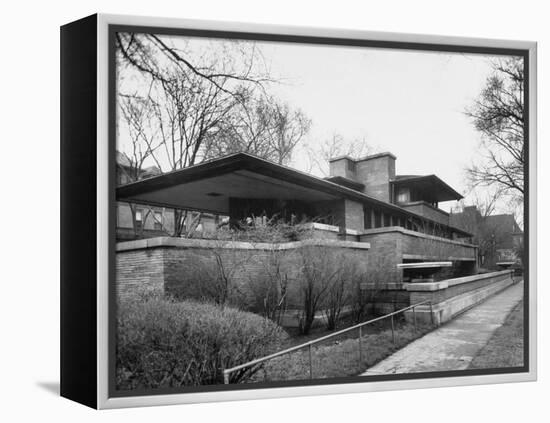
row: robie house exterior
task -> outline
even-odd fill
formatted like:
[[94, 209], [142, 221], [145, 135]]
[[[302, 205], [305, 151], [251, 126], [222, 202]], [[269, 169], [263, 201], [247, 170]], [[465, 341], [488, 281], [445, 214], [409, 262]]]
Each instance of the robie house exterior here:
[[[359, 262], [365, 272], [376, 275], [377, 288], [390, 293], [391, 303], [407, 305], [414, 301], [437, 296], [437, 302], [443, 303], [452, 297], [476, 290], [477, 296], [470, 301], [461, 299], [464, 307], [491, 293], [478, 291], [509, 276], [508, 271], [495, 276], [498, 280], [478, 281], [476, 246], [471, 244], [471, 234], [450, 225], [449, 214], [438, 208], [440, 202], [458, 200], [463, 197], [435, 175], [396, 175], [396, 157], [390, 153], [381, 153], [358, 159], [339, 157], [330, 160], [330, 177], [323, 179], [243, 153], [238, 153], [122, 186], [117, 189], [117, 200], [163, 207], [188, 209], [229, 216], [231, 223], [258, 216], [277, 216], [289, 222], [311, 219], [319, 222], [312, 225], [316, 245], [345, 251]], [[121, 295], [136, 284], [154, 285], [165, 290], [185, 282], [186, 257], [215, 247], [212, 240], [156, 238], [117, 244], [117, 289]], [[440, 268], [435, 280], [418, 283], [413, 264], [422, 267], [425, 262], [445, 262], [447, 267]], [[235, 243], [224, 245], [223, 249], [266, 251], [273, 247], [265, 245], [247, 245]], [[247, 267], [242, 272], [244, 278], [254, 274], [254, 260], [247, 260]], [[436, 316], [442, 322], [458, 311], [447, 305], [447, 311]], [[473, 278], [459, 283], [461, 289], [452, 289], [443, 281]], [[277, 246], [278, 250], [290, 251], [301, 246], [300, 242]]]

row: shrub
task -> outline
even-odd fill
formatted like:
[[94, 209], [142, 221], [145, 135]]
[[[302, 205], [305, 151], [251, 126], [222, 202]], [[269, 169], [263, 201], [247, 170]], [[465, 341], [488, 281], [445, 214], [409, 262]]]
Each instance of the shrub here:
[[216, 232], [203, 234], [203, 238], [212, 239], [223, 241], [261, 242], [282, 243], [296, 241], [311, 238], [313, 235], [312, 231], [308, 224], [317, 220], [316, 219], [310, 220], [304, 219], [298, 222], [293, 223], [289, 223], [275, 216], [261, 224], [254, 223], [254, 219], [248, 224], [246, 220], [234, 222], [232, 228], [219, 228]]
[[343, 308], [351, 304], [353, 312], [354, 292], [355, 285], [358, 285], [357, 281], [359, 277], [356, 263], [350, 260], [346, 260], [344, 255], [334, 264], [338, 271], [333, 282], [328, 288], [326, 297], [323, 304], [326, 321], [327, 330], [334, 330], [339, 322]]
[[281, 263], [281, 252], [273, 250], [269, 250], [266, 256], [256, 259], [257, 263], [261, 266], [262, 272], [249, 277], [245, 288], [249, 299], [247, 306], [248, 310], [270, 319], [279, 325], [286, 309], [287, 299], [287, 293], [289, 282], [288, 274], [284, 270]]
[[[152, 297], [146, 298], [134, 297], [123, 301], [119, 304], [117, 317], [116, 386], [120, 390], [165, 388], [223, 383], [223, 369], [237, 365], [273, 352], [279, 348], [286, 335], [284, 331], [272, 322], [259, 316], [227, 307], [220, 307], [213, 304], [205, 304], [189, 301], [180, 302]], [[259, 368], [254, 368], [232, 375], [231, 383], [244, 381], [251, 377]]]
[[317, 311], [324, 308], [329, 330], [334, 328], [340, 317], [340, 313], [349, 300], [350, 287], [352, 275], [355, 271], [343, 252], [337, 252], [327, 248], [316, 246], [307, 246], [299, 250], [301, 262], [301, 274], [298, 282], [301, 305], [299, 327], [300, 332], [305, 335], [309, 333], [313, 325]]
[[209, 250], [208, 256], [204, 256], [190, 252], [190, 258], [187, 262], [187, 276], [183, 283], [169, 287], [171, 296], [184, 300], [194, 300], [207, 303], [212, 302], [220, 306], [230, 306], [240, 308], [244, 308], [244, 294], [239, 284], [239, 276], [244, 270], [244, 264], [250, 259], [250, 255], [243, 250], [224, 248], [225, 241], [216, 241], [220, 245]]

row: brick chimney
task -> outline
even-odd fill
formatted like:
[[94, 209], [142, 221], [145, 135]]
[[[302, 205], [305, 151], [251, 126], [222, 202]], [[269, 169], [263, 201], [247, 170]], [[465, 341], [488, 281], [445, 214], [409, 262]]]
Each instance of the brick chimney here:
[[396, 158], [392, 153], [386, 152], [372, 155], [356, 160], [356, 181], [365, 185], [364, 193], [379, 200], [387, 202], [391, 201], [390, 183], [395, 177], [395, 162]]
[[331, 177], [337, 176], [346, 178], [351, 180], [356, 181], [356, 169], [355, 160], [348, 156], [342, 156], [338, 157], [329, 159], [329, 164], [330, 168], [329, 172]]
[[395, 178], [395, 162], [396, 158], [392, 153], [386, 152], [371, 155], [358, 159], [353, 159], [348, 156], [344, 156], [333, 158], [329, 160], [331, 177], [337, 176], [344, 177], [364, 185], [363, 192], [372, 197], [387, 202], [391, 202], [390, 181]]

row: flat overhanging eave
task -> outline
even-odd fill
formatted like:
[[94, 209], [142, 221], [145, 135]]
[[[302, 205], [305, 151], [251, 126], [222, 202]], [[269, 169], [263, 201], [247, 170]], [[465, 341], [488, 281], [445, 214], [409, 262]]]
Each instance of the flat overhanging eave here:
[[425, 194], [425, 200], [429, 200], [435, 202], [440, 202], [460, 200], [463, 196], [435, 175], [426, 175], [424, 176], [415, 176], [402, 178], [398, 178], [392, 181], [392, 184], [396, 187], [406, 187], [415, 189]]

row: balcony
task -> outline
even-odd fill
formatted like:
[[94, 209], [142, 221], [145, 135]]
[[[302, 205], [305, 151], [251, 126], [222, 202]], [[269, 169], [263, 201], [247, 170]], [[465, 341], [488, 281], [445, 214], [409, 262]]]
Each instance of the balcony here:
[[411, 202], [399, 204], [402, 208], [439, 223], [445, 225], [449, 226], [449, 214], [446, 212], [432, 205], [425, 201], [415, 201]]

